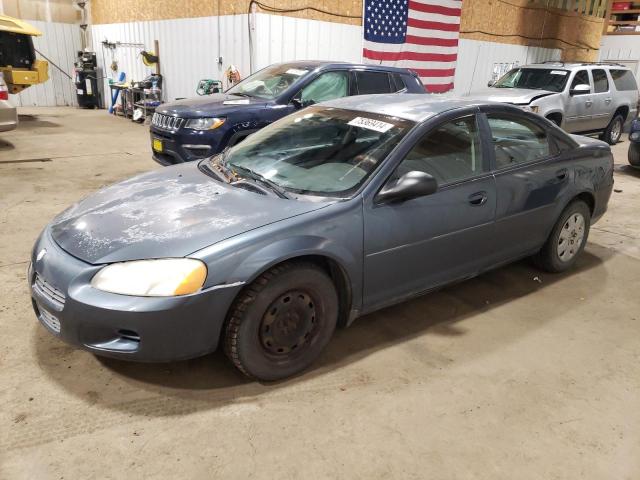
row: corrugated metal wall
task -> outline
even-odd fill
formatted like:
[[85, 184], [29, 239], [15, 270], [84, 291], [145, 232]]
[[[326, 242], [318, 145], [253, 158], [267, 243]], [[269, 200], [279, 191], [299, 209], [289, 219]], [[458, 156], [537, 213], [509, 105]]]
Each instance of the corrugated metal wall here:
[[[66, 72], [73, 76], [73, 66], [77, 52], [80, 48], [80, 30], [78, 25], [65, 23], [34, 21], [28, 21], [44, 34], [39, 37], [34, 37], [34, 47], [58, 65]], [[72, 81], [51, 64], [49, 70], [50, 79], [43, 84], [30, 87], [19, 94], [11, 96], [11, 101], [18, 106], [58, 106], [77, 105], [75, 87]]]
[[320, 21], [264, 14], [256, 14], [255, 54], [256, 62], [254, 70], [261, 68], [273, 63], [291, 60], [332, 60], [358, 62], [362, 62], [362, 27], [338, 23]]
[[632, 68], [637, 78], [640, 74], [639, 62], [640, 58], [640, 37], [635, 36], [615, 35], [603, 36], [601, 44], [600, 55], [600, 61], [612, 61], [622, 63]]
[[[247, 15], [229, 15], [218, 17], [207, 17], [97, 25], [91, 27], [93, 48], [97, 53], [99, 65], [105, 70], [107, 77], [116, 78], [121, 71], [125, 71], [127, 80], [141, 80], [155, 71], [143, 64], [140, 54], [141, 48], [121, 46], [113, 51], [102, 47], [102, 41], [130, 43], [142, 43], [146, 51], [154, 51], [154, 39], [159, 41], [161, 69], [164, 79], [164, 99], [168, 101], [177, 98], [195, 96], [196, 87], [199, 80], [205, 78], [221, 79], [226, 68], [231, 64], [237, 65], [243, 77], [249, 73], [249, 57]], [[118, 64], [118, 72], [112, 72], [109, 67], [114, 59]], [[220, 54], [223, 58], [223, 65], [219, 66], [214, 59]], [[108, 96], [107, 79], [105, 81], [105, 91]], [[220, 26], [220, 36], [218, 36], [218, 22]]]

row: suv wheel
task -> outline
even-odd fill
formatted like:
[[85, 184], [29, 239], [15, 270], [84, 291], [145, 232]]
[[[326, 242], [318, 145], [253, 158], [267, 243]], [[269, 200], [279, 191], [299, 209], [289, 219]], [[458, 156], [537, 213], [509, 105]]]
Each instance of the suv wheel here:
[[338, 315], [338, 297], [332, 280], [322, 269], [311, 263], [293, 262], [277, 266], [264, 273], [240, 294], [233, 307], [226, 328], [224, 341], [225, 353], [239, 370], [249, 377], [265, 381], [278, 380], [295, 374], [307, 368], [319, 355], [330, 339], [336, 327]]
[[619, 141], [622, 134], [624, 122], [624, 118], [620, 114], [616, 114], [611, 121], [603, 133], [601, 139], [611, 145], [615, 145]]

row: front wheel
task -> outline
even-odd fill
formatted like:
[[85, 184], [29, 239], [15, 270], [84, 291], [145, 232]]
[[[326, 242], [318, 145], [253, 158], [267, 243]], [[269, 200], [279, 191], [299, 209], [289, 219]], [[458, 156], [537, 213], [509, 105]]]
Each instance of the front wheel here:
[[338, 315], [338, 298], [333, 282], [324, 270], [314, 264], [292, 262], [274, 267], [260, 276], [242, 292], [232, 308], [226, 328], [224, 341], [225, 353], [237, 368], [248, 377], [266, 381], [278, 380], [295, 374], [307, 368], [319, 355], [330, 339], [336, 327]]
[[537, 266], [544, 270], [554, 273], [565, 271], [573, 265], [584, 248], [589, 234], [591, 215], [590, 210], [586, 203], [580, 200], [576, 200], [569, 205], [560, 216], [543, 248], [532, 258]]
[[624, 122], [624, 118], [620, 114], [615, 115], [601, 136], [601, 139], [611, 145], [615, 145], [620, 139], [622, 134]]

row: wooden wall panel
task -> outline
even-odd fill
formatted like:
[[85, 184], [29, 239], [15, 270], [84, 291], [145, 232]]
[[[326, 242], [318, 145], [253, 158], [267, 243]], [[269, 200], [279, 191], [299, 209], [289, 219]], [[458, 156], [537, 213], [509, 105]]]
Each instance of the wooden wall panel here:
[[598, 52], [604, 19], [553, 8], [547, 8], [527, 0], [463, 0], [461, 24], [461, 38], [561, 49], [563, 53], [563, 60], [595, 61], [598, 57]]
[[[244, 14], [248, 12], [250, 0], [212, 0], [208, 1], [196, 0], [94, 0], [90, 3], [92, 23], [101, 24], [181, 18], [190, 18], [223, 15]], [[346, 18], [333, 15], [329, 15], [310, 10], [298, 12], [285, 13], [284, 15], [300, 18], [319, 20], [357, 25], [361, 25], [362, 0], [261, 0], [264, 4], [282, 9], [295, 9], [307, 6], [312, 6], [318, 9], [349, 16], [358, 16], [358, 18]], [[257, 12], [266, 12], [257, 7]]]

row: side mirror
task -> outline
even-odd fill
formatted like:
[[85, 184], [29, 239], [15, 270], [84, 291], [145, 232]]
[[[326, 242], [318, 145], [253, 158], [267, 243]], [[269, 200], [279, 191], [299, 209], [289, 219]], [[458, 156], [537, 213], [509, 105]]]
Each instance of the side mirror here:
[[580, 84], [573, 87], [570, 91], [570, 95], [574, 96], [579, 95], [589, 94], [591, 90], [589, 85], [585, 84]]
[[419, 171], [410, 171], [399, 178], [396, 182], [391, 185], [386, 185], [378, 194], [376, 199], [380, 202], [394, 202], [405, 201], [410, 199], [429, 195], [435, 193], [438, 187], [436, 179], [429, 174]]
[[308, 100], [302, 101], [300, 97], [294, 97], [291, 101], [291, 102], [294, 106], [297, 109], [301, 109], [309, 106], [314, 104], [315, 102], [311, 101], [313, 100]]

